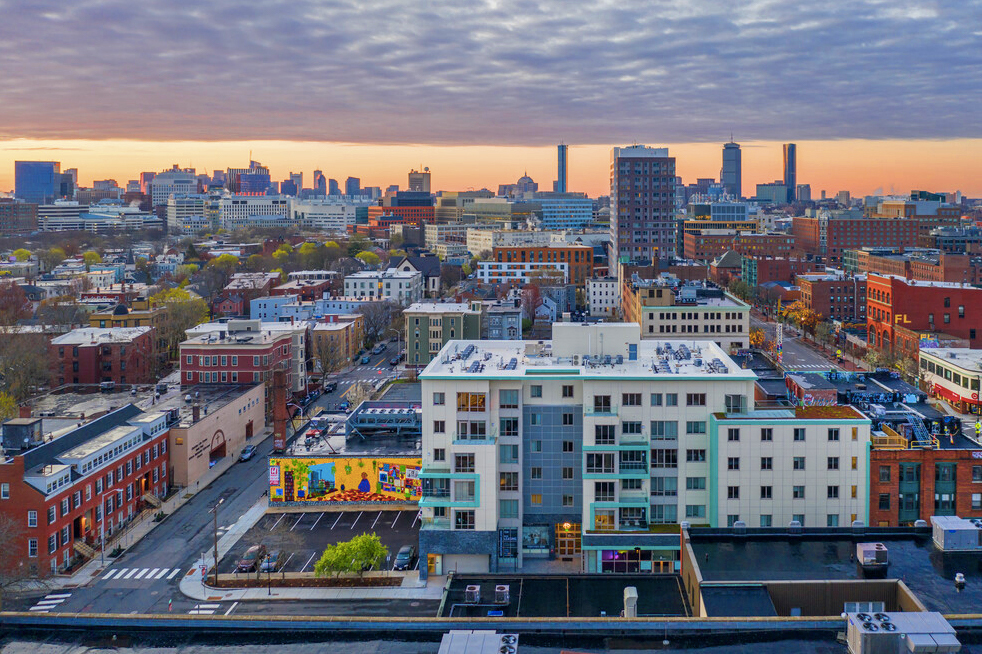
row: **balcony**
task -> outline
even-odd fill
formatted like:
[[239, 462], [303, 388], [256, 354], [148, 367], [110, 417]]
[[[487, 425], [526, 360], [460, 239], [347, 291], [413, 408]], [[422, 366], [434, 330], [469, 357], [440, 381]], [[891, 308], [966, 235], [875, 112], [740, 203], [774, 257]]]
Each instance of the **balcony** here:
[[421, 530], [451, 530], [451, 523], [449, 518], [445, 517], [437, 517], [431, 518], [425, 517], [421, 519]]
[[466, 434], [461, 437], [456, 431], [451, 434], [452, 440], [455, 445], [463, 445], [472, 444], [481, 445], [494, 444], [496, 441], [495, 429], [490, 432], [483, 435]]
[[647, 446], [649, 442], [648, 436], [643, 433], [635, 434], [622, 433], [620, 436], [620, 445], [638, 445]]
[[620, 472], [629, 472], [642, 471], [647, 472], [648, 468], [648, 465], [646, 461], [621, 461], [619, 467]]
[[650, 502], [648, 495], [644, 492], [641, 496], [631, 494], [629, 496], [626, 491], [622, 491], [621, 495], [617, 503], [623, 505], [648, 505]]
[[616, 417], [618, 414], [618, 406], [602, 407], [593, 406], [595, 407], [584, 406], [584, 416], [601, 417]]

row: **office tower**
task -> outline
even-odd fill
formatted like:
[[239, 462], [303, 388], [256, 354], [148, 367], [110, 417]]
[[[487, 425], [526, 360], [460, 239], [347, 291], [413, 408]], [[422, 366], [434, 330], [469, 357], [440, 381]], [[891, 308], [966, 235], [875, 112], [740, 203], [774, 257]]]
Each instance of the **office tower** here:
[[65, 170], [63, 174], [69, 176], [73, 185], [76, 187], [78, 186], [78, 168], [70, 168]]
[[228, 189], [234, 193], [241, 194], [264, 194], [271, 185], [270, 170], [257, 161], [250, 161], [250, 167], [246, 169], [231, 168], [227, 169], [226, 184]]
[[298, 195], [300, 190], [297, 186], [295, 179], [292, 178], [293, 176], [291, 175], [291, 179], [284, 180], [280, 185], [280, 193], [284, 195], [294, 196], [294, 197]]
[[321, 170], [314, 170], [312, 178], [312, 190], [314, 191], [314, 195], [327, 195], [327, 184], [326, 179]]
[[360, 179], [353, 177], [347, 177], [345, 184], [345, 195], [352, 196], [357, 196], [361, 194]]
[[568, 171], [567, 166], [568, 146], [564, 144], [557, 145], [558, 152], [557, 169], [557, 178], [554, 190], [560, 193], [566, 193], [568, 188], [568, 181], [567, 177]]
[[339, 184], [337, 180], [332, 178], [328, 180], [328, 194], [333, 196], [340, 195], [340, 188]]
[[797, 201], [802, 202], [811, 202], [811, 189], [809, 184], [797, 184]]
[[150, 195], [150, 186], [156, 174], [152, 172], [141, 172], [139, 178], [140, 192], [146, 195]]
[[59, 191], [61, 187], [62, 175], [59, 162], [23, 161], [15, 161], [15, 196], [23, 201], [38, 204], [46, 204], [62, 196]]
[[411, 170], [408, 176], [408, 191], [431, 193], [431, 177], [428, 166], [421, 171]]
[[385, 194], [388, 195], [395, 195], [399, 190], [399, 188], [397, 184], [392, 184], [386, 188]]
[[167, 205], [169, 197], [173, 194], [184, 195], [197, 192], [198, 186], [195, 168], [180, 169], [175, 163], [171, 169], [155, 175], [150, 186], [150, 193], [153, 207]]
[[640, 145], [611, 149], [611, 234], [612, 246], [619, 261], [638, 261], [649, 262], [653, 259], [673, 258], [675, 253], [675, 158], [669, 156], [669, 148], [654, 148]]
[[783, 145], [784, 165], [784, 183], [788, 190], [788, 195], [787, 202], [794, 202], [796, 198], [796, 144], [792, 143], [788, 143]]
[[303, 189], [303, 173], [293, 173], [292, 170], [289, 174], [289, 180], [293, 182], [298, 190], [298, 192]]
[[732, 141], [724, 144], [722, 152], [722, 166], [720, 178], [724, 188], [724, 192], [736, 199], [742, 198], [742, 155], [740, 145]]

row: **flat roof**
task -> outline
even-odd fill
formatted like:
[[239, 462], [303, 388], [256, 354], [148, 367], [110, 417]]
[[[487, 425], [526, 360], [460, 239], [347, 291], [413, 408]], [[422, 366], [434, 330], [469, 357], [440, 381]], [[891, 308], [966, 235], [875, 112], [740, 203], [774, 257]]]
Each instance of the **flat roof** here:
[[[193, 416], [193, 405], [200, 405], [202, 416], [215, 412], [252, 390], [260, 384], [246, 386], [242, 385], [209, 385], [201, 384], [188, 387], [178, 387], [176, 393], [170, 392], [149, 407], [145, 407], [147, 411], [160, 412], [177, 409], [181, 426], [185, 426], [190, 423]], [[184, 400], [189, 394], [192, 399], [190, 403]]]
[[81, 459], [105, 447], [122, 439], [136, 431], [141, 431], [139, 427], [126, 425], [122, 425], [106, 431], [92, 438], [77, 446], [65, 451], [58, 457], [64, 459]]
[[50, 342], [54, 345], [92, 345], [114, 343], [128, 343], [151, 330], [151, 326], [137, 327], [89, 328], [79, 328], [55, 338]]
[[966, 348], [933, 348], [929, 349], [921, 349], [919, 354], [928, 356], [944, 364], [982, 375], [982, 350]]
[[478, 311], [472, 311], [469, 304], [465, 303], [451, 303], [427, 302], [425, 303], [414, 303], [404, 310], [403, 313], [431, 313], [435, 314], [468, 312], [479, 313]]

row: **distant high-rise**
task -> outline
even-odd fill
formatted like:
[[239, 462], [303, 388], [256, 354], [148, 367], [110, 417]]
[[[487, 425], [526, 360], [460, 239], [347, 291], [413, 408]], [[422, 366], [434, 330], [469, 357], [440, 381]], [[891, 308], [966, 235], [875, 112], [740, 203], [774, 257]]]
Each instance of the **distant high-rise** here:
[[408, 191], [431, 193], [431, 176], [428, 166], [421, 171], [411, 170], [408, 175]]
[[250, 167], [245, 169], [235, 168], [226, 169], [226, 185], [231, 192], [241, 194], [264, 194], [271, 185], [271, 181], [269, 169], [258, 162], [250, 160]]
[[723, 144], [722, 157], [722, 166], [720, 180], [723, 185], [725, 193], [736, 198], [742, 198], [742, 155], [740, 145], [732, 141]]
[[339, 184], [337, 180], [332, 178], [328, 180], [328, 194], [333, 196], [340, 195], [340, 188]]
[[140, 188], [140, 192], [146, 195], [150, 195], [150, 186], [156, 174], [152, 172], [141, 172], [139, 178]]
[[554, 191], [561, 193], [568, 193], [568, 170], [567, 166], [568, 148], [567, 144], [559, 144], [557, 147], [557, 177]]
[[360, 178], [348, 177], [345, 182], [345, 194], [349, 196], [356, 196], [361, 194]]
[[792, 143], [788, 143], [783, 145], [784, 177], [784, 183], [788, 190], [788, 202], [793, 202], [796, 198], [796, 144]]
[[314, 170], [312, 184], [316, 195], [327, 195], [327, 181], [321, 170]]
[[61, 197], [62, 175], [59, 162], [25, 161], [15, 161], [15, 196], [23, 201], [38, 204], [47, 204]]
[[303, 189], [303, 173], [293, 173], [292, 170], [289, 174], [289, 180], [292, 181], [298, 191], [298, 192]]
[[811, 202], [811, 189], [809, 184], [798, 184], [797, 187], [797, 201], [802, 202]]
[[674, 258], [675, 254], [675, 158], [669, 156], [669, 148], [654, 148], [641, 145], [612, 149], [610, 170], [611, 182], [611, 239], [614, 252], [619, 261], [650, 261], [654, 259]]

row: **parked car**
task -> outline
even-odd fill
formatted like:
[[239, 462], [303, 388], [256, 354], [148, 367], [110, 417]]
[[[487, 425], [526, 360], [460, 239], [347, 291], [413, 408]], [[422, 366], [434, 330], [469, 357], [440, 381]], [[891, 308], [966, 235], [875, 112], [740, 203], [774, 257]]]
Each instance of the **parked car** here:
[[257, 451], [257, 449], [255, 445], [250, 444], [245, 446], [240, 455], [239, 460], [243, 462], [247, 461], [254, 457]]
[[416, 548], [412, 545], [404, 545], [398, 552], [396, 556], [393, 568], [395, 570], [409, 570], [415, 565], [417, 556], [416, 555]]
[[366, 364], [370, 363], [371, 357], [367, 354], [363, 356], [362, 357], [360, 361], [361, 364]]
[[330, 393], [336, 390], [338, 385], [337, 381], [332, 381], [325, 382], [324, 389], [324, 393]]
[[394, 367], [399, 365], [399, 364], [401, 360], [401, 356], [397, 355], [392, 357], [389, 360], [389, 365]]
[[286, 557], [282, 550], [271, 550], [261, 564], [259, 568], [260, 572], [277, 572], [281, 567]]
[[371, 352], [375, 355], [381, 354], [383, 352], [387, 349], [387, 345], [384, 343], [378, 343]]
[[346, 400], [343, 400], [338, 406], [338, 407], [341, 411], [348, 412], [350, 408], [350, 402]]
[[396, 343], [400, 340], [400, 336], [399, 335], [395, 335], [395, 336], [390, 337], [389, 342]]
[[237, 562], [236, 572], [250, 572], [256, 570], [257, 563], [265, 558], [267, 553], [265, 545], [252, 545], [242, 556]]

